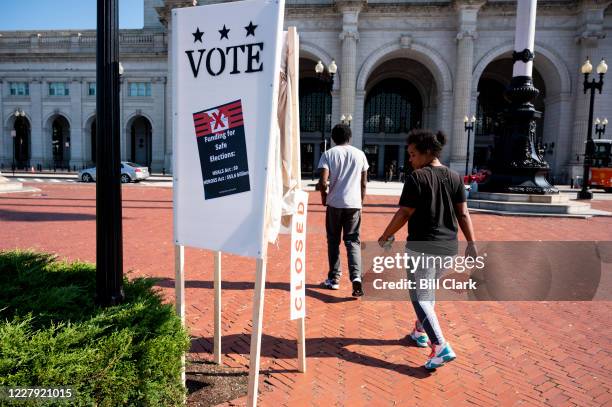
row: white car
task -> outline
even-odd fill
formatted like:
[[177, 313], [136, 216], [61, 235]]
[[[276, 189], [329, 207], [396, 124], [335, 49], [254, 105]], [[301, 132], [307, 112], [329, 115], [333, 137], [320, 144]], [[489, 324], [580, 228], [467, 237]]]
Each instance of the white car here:
[[[147, 167], [135, 163], [129, 162], [121, 162], [121, 183], [128, 183], [133, 181], [138, 182], [149, 177], [150, 175]], [[83, 182], [94, 182], [96, 179], [96, 167], [92, 167], [84, 169], [79, 172], [79, 179]]]

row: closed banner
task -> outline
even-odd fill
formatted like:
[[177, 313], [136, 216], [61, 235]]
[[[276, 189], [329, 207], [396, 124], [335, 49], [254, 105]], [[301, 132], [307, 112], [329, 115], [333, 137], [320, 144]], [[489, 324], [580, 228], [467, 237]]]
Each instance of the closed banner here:
[[266, 200], [266, 185], [272, 126], [277, 126], [277, 108], [284, 1], [248, 0], [193, 7], [180, 8], [172, 10], [171, 77], [173, 124], [174, 228], [175, 244], [201, 248], [263, 259], [263, 230]]
[[292, 320], [305, 317], [305, 284], [306, 262], [305, 256], [306, 248], [306, 224], [307, 216], [308, 194], [307, 192], [300, 190], [295, 192], [295, 197], [296, 209], [292, 217], [291, 230], [291, 267], [290, 310], [290, 319]]

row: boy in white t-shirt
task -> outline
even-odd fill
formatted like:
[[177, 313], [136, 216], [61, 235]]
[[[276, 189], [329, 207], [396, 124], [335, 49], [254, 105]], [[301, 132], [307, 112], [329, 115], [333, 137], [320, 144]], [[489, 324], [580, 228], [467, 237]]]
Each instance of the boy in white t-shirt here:
[[350, 145], [352, 133], [350, 127], [341, 123], [332, 129], [332, 138], [336, 146], [324, 152], [320, 159], [318, 168], [322, 170], [319, 182], [319, 186], [323, 205], [327, 206], [326, 215], [326, 225], [329, 267], [328, 278], [323, 282], [323, 286], [335, 290], [339, 289], [340, 267], [339, 248], [341, 237], [345, 244], [347, 252], [350, 278], [353, 286], [353, 296], [359, 296], [363, 295], [361, 276], [360, 227], [361, 221], [361, 210], [366, 189], [368, 164], [365, 154], [360, 150]]

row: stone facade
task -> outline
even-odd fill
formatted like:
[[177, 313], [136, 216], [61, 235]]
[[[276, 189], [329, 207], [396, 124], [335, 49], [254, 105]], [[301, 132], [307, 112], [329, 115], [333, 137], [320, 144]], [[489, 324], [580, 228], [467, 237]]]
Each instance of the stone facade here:
[[[423, 1], [291, 0], [287, 2], [285, 26], [296, 26], [300, 35], [302, 60], [314, 65], [319, 59], [326, 65], [334, 59], [339, 66], [332, 92], [332, 123], [338, 122], [341, 115], [352, 115], [353, 144], [358, 146], [375, 145], [380, 146], [375, 165], [380, 176], [386, 162], [385, 151], [393, 153], [401, 167], [405, 159], [403, 147], [405, 133], [364, 133], [364, 113], [369, 93], [382, 79], [397, 78], [411, 82], [422, 100], [422, 114], [418, 121], [422, 126], [445, 131], [451, 137], [442, 160], [461, 172], [465, 166], [468, 139], [463, 127], [463, 116], [477, 113], [479, 83], [484, 77], [508, 85], [512, 73], [493, 69], [494, 63], [510, 57], [513, 47], [516, 6], [514, 1], [486, 0]], [[0, 162], [4, 167], [11, 165], [15, 111], [21, 108], [30, 124], [30, 164], [52, 165], [51, 130], [53, 119], [62, 115], [69, 124], [71, 166], [91, 165], [91, 124], [95, 114], [95, 97], [88, 94], [89, 82], [95, 82], [95, 31], [43, 32], [20, 31], [0, 33]], [[582, 93], [582, 76], [578, 70], [587, 55], [596, 66], [602, 56], [612, 60], [612, 0], [540, 0], [538, 4], [534, 69], [542, 79], [544, 119], [540, 122], [542, 140], [548, 147], [545, 156], [551, 166], [553, 179], [558, 182], [580, 174], [588, 111], [588, 97]], [[133, 123], [138, 117], [145, 117], [150, 124], [151, 162], [153, 169], [170, 171], [172, 150], [168, 47], [172, 29], [167, 17], [171, 7], [191, 6], [191, 1], [169, 0], [145, 0], [145, 21], [143, 30], [121, 30], [121, 60], [125, 70], [122, 80], [122, 159], [132, 158]], [[606, 82], [602, 95], [597, 94], [594, 116], [612, 118], [612, 87]], [[150, 82], [150, 96], [129, 96], [128, 91], [131, 82]], [[49, 96], [49, 82], [69, 83], [69, 96]], [[304, 134], [302, 142], [314, 146], [313, 162], [318, 162], [320, 134]], [[10, 83], [25, 82], [29, 84], [29, 95], [10, 95]], [[476, 141], [473, 134], [470, 140], [470, 167]]]

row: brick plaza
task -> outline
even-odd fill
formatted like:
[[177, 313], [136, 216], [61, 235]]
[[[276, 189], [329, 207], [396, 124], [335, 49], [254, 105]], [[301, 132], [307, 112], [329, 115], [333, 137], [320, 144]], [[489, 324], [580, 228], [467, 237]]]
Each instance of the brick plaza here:
[[[327, 271], [324, 212], [316, 194], [311, 192], [308, 219], [307, 264], [307, 374], [296, 372], [295, 322], [289, 321], [289, 260], [288, 237], [283, 235], [277, 245], [270, 245], [265, 303], [259, 400], [261, 406], [441, 406], [445, 405], [612, 406], [612, 304], [608, 302], [446, 302], [437, 304], [442, 325], [459, 358], [433, 374], [422, 369], [429, 350], [414, 347], [406, 339], [415, 317], [409, 302], [370, 302], [351, 298], [345, 258], [340, 292], [318, 288]], [[95, 262], [95, 186], [37, 184], [42, 193], [0, 195], [0, 249], [29, 248], [56, 253], [62, 258]], [[172, 241], [172, 189], [128, 185], [123, 189], [124, 262], [126, 275], [161, 277], [160, 286], [170, 302], [174, 299], [174, 249]], [[252, 295], [256, 261], [223, 254], [223, 361], [228, 366], [248, 370]], [[611, 240], [612, 218], [575, 219], [503, 216], [472, 214], [477, 240]], [[186, 249], [186, 321], [193, 339], [190, 360], [212, 360], [213, 260], [210, 251]], [[397, 197], [367, 196], [363, 215], [362, 240], [375, 240], [394, 212]], [[592, 202], [596, 209], [612, 210], [612, 200]], [[244, 405], [245, 398], [227, 404]], [[396, 238], [404, 240], [405, 231]]]

